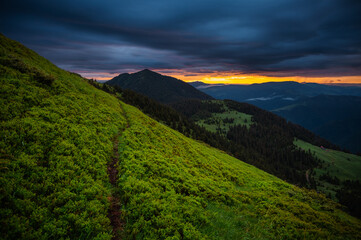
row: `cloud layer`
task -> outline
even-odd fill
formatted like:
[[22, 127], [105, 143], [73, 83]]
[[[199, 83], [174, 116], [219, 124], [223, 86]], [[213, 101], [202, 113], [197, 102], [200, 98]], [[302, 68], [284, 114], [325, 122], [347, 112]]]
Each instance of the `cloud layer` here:
[[0, 13], [0, 32], [25, 44], [65, 69], [87, 74], [112, 74], [149, 68], [164, 70], [181, 69], [189, 75], [207, 72], [226, 72], [250, 74], [260, 74], [270, 76], [309, 76], [313, 77], [336, 76], [361, 76], [361, 0], [273, 0], [236, 1], [232, 0], [215, 1], [211, 0], [157, 1], [138, 0], [126, 1], [65, 0], [61, 1], [23, 0], [13, 0], [3, 4]]

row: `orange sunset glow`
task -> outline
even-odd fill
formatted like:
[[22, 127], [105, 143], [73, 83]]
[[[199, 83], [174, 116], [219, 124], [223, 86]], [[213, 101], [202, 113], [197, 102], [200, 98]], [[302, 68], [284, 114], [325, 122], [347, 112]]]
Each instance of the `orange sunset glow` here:
[[[174, 71], [159, 69], [154, 69], [154, 71], [188, 82], [201, 81], [205, 83], [214, 84], [222, 83], [223, 84], [249, 84], [270, 82], [274, 82], [293, 81], [302, 83], [303, 82], [310, 82], [322, 84], [361, 84], [361, 76], [348, 76], [326, 77], [307, 77], [299, 76], [277, 77], [268, 76], [255, 74], [253, 75], [229, 73], [227, 72], [222, 72], [207, 74], [191, 74], [184, 72], [180, 70], [172, 70]], [[106, 73], [90, 73], [82, 72], [81, 75], [88, 78], [92, 78], [104, 81], [109, 80], [120, 74], [117, 73], [112, 74]], [[137, 71], [128, 71], [130, 74]]]
[[[244, 74], [239, 74], [223, 72], [207, 74], [189, 74], [179, 70], [172, 71], [160, 69], [153, 69], [158, 73], [176, 78], [186, 82], [191, 82], [200, 81], [206, 83], [215, 84], [219, 83], [228, 84], [251, 84], [255, 83], [276, 82], [294, 81], [295, 82], [309, 82], [324, 84], [361, 84], [361, 76], [348, 76], [326, 77], [306, 77], [300, 76], [278, 77], [274, 77], [262, 75], [252, 74], [254, 75]], [[119, 73], [113, 73], [113, 74], [101, 72], [99, 73], [94, 73], [80, 72], [81, 76], [88, 78], [92, 78], [103, 81], [109, 80], [119, 75]], [[129, 73], [133, 73], [137, 71], [129, 71]]]
[[293, 81], [302, 83], [303, 82], [310, 82], [322, 84], [361, 84], [361, 76], [342, 76], [316, 77], [294, 76], [288, 76], [280, 77], [268, 76], [260, 74], [245, 74], [234, 72], [227, 72], [201, 73], [190, 73], [180, 70], [170, 71], [172, 70], [155, 69], [154, 71], [188, 82], [200, 81], [205, 83], [214, 84], [222, 83], [225, 84], [249, 84], [271, 82], [276, 82]]
[[173, 75], [171, 74], [169, 75], [187, 82], [200, 81], [207, 83], [213, 84], [217, 83], [232, 84], [249, 84], [271, 82], [281, 82], [285, 81], [306, 82], [311, 82], [323, 84], [333, 84], [337, 83], [352, 84], [361, 84], [361, 76], [354, 76], [332, 77], [302, 77], [298, 76], [294, 77], [273, 77], [257, 75], [241, 75], [219, 76], [204, 76], [190, 77], [178, 75]]

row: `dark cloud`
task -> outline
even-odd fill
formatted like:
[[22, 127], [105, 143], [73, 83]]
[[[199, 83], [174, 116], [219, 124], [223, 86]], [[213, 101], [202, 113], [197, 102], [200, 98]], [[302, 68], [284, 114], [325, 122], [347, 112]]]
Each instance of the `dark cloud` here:
[[101, 1], [89, 0], [69, 1], [14, 0], [3, 3], [0, 12], [0, 29], [5, 35], [20, 41], [62, 67], [72, 71], [85, 72], [101, 72], [114, 73], [132, 69], [136, 70], [144, 68], [163, 69], [185, 69], [189, 74], [222, 71], [233, 71], [247, 73], [262, 73], [272, 76], [330, 76], [361, 75], [361, 1], [353, 0], [274, 0], [235, 1], [231, 0], [218, 1], [213, 0], [155, 1], [138, 0], [128, 1]]

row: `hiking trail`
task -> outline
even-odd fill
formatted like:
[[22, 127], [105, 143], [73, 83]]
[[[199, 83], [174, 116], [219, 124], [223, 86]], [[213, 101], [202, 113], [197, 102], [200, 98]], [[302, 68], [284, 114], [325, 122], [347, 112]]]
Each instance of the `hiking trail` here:
[[113, 236], [112, 239], [117, 240], [121, 239], [121, 235], [123, 230], [124, 224], [121, 219], [122, 215], [121, 210], [121, 203], [119, 194], [117, 190], [118, 172], [119, 174], [118, 167], [120, 158], [119, 151], [119, 140], [125, 130], [130, 127], [130, 122], [128, 117], [122, 105], [119, 105], [126, 120], [126, 127], [119, 133], [114, 136], [113, 141], [113, 152], [110, 163], [108, 163], [107, 170], [109, 178], [109, 181], [112, 185], [112, 195], [108, 199], [110, 203], [110, 207], [108, 212], [108, 216], [111, 222]]

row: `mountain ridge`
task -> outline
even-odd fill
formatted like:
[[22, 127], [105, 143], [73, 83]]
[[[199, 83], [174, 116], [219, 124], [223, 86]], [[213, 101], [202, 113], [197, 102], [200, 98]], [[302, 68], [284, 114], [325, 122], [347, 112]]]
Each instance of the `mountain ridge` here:
[[[305, 97], [313, 97], [321, 94], [328, 95], [342, 95], [361, 96], [361, 87], [357, 86], [343, 86], [327, 85], [315, 83], [300, 83], [292, 81], [287, 81], [283, 82], [273, 82], [259, 83], [247, 85], [231, 84], [220, 85], [212, 84], [203, 84], [208, 86], [206, 88], [202, 88], [202, 84], [200, 82], [189, 83], [195, 86], [202, 91], [212, 96], [217, 99], [229, 99], [241, 102], [249, 102], [248, 99], [253, 98], [270, 98], [275, 96], [284, 97], [289, 97], [297, 99]], [[271, 110], [278, 107], [263, 107], [256, 102], [252, 103], [267, 110]]]
[[143, 70], [135, 73], [130, 74], [128, 73], [124, 73], [106, 82], [106, 84], [119, 86], [124, 89], [128, 89], [133, 90], [148, 96], [163, 103], [170, 103], [179, 101], [187, 99], [194, 99], [209, 100], [214, 98], [200, 91], [188, 84], [178, 79], [160, 74], [155, 72], [148, 69]]

